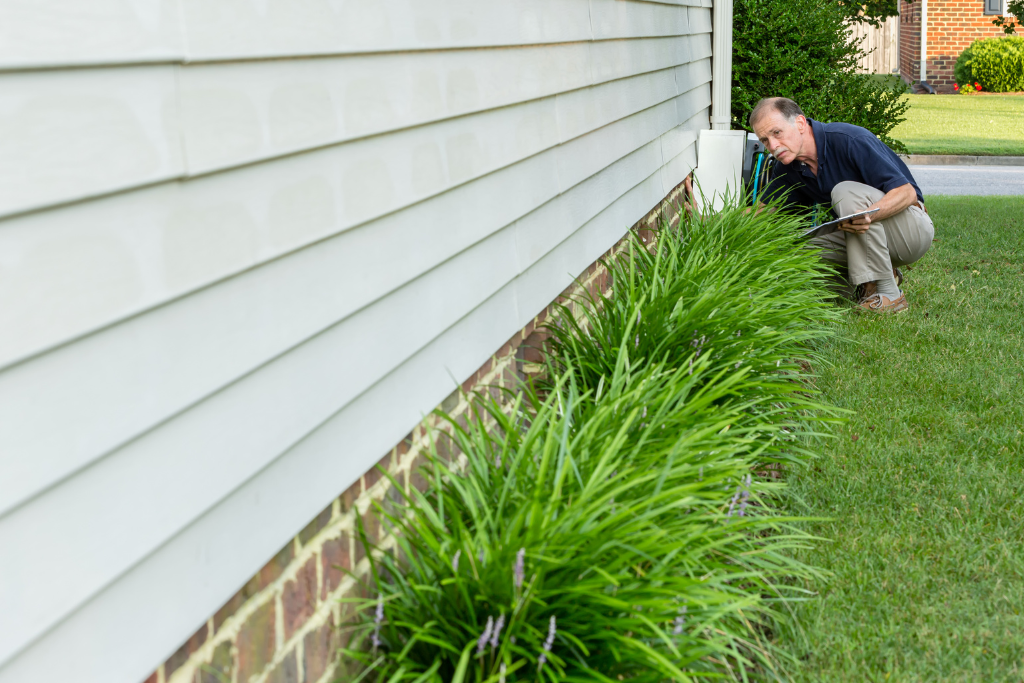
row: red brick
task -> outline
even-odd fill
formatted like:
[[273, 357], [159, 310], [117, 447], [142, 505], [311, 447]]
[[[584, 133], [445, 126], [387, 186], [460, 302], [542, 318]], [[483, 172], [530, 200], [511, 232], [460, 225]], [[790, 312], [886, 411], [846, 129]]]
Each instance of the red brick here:
[[325, 599], [329, 593], [337, 589], [346, 575], [346, 571], [350, 571], [352, 567], [350, 555], [350, 537], [344, 533], [337, 538], [325, 541], [321, 550], [321, 557], [323, 582], [321, 598]]
[[304, 545], [310, 541], [318, 532], [329, 524], [333, 513], [333, 505], [329, 505], [316, 516], [299, 534], [299, 542]]
[[222, 683], [226, 680], [231, 681], [231, 675], [235, 668], [234, 658], [232, 652], [232, 642], [226, 641], [216, 647], [213, 654], [210, 662], [200, 669], [199, 674], [199, 683]]
[[295, 578], [286, 582], [282, 594], [282, 602], [284, 619], [285, 639], [288, 640], [309, 618], [315, 611], [318, 591], [317, 578], [316, 556], [310, 558], [297, 573]]
[[351, 485], [339, 498], [341, 510], [342, 514], [349, 511], [355, 506], [355, 503], [361, 492], [361, 478]]
[[275, 610], [273, 601], [269, 601], [254, 612], [242, 626], [236, 640], [238, 659], [238, 683], [247, 683], [251, 676], [261, 673], [269, 662], [272, 661], [276, 646], [275, 629]]
[[208, 635], [208, 628], [205, 623], [201, 628], [186, 641], [164, 664], [165, 674], [165, 678], [168, 678], [184, 664], [194, 652], [205, 643]]
[[267, 587], [282, 575], [294, 557], [294, 546], [291, 541], [279, 551], [275, 557], [262, 568], [258, 574], [258, 586], [260, 590]]
[[336, 655], [339, 645], [338, 632], [332, 624], [328, 623], [308, 633], [305, 637], [303, 646], [304, 668], [305, 680], [310, 683], [314, 683], [320, 679]]
[[266, 683], [300, 683], [298, 675], [297, 659], [294, 651], [292, 651], [279, 663], [271, 670], [266, 679]]

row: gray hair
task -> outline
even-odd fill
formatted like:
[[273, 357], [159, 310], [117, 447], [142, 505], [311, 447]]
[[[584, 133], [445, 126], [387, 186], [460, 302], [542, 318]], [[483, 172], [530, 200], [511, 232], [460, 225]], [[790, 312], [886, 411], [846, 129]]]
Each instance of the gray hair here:
[[806, 116], [798, 104], [792, 100], [784, 97], [772, 97], [760, 99], [751, 112], [748, 121], [750, 128], [753, 129], [754, 123], [768, 113], [774, 111], [782, 114], [790, 123], [794, 123], [797, 116]]

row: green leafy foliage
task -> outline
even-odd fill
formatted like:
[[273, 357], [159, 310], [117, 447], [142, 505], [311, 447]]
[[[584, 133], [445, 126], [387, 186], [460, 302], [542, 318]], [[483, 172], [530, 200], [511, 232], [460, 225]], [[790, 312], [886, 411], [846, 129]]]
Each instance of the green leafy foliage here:
[[825, 265], [797, 239], [794, 220], [781, 214], [749, 214], [732, 207], [718, 216], [685, 219], [678, 228], [662, 230], [653, 247], [635, 239], [626, 258], [609, 263], [615, 295], [580, 298], [586, 324], [580, 325], [565, 307], [552, 326], [546, 378], [517, 392], [475, 396], [470, 420], [450, 419], [451, 435], [436, 433], [423, 475], [429, 487], [377, 508], [394, 541], [371, 552], [373, 598], [351, 599], [361, 610], [346, 654], [368, 666], [367, 674], [380, 682], [633, 681], [654, 683], [759, 676], [779, 679], [787, 658], [771, 644], [770, 634], [806, 592], [792, 588], [817, 574], [791, 558], [812, 540], [779, 510], [785, 486], [765, 468], [811, 458], [804, 444], [832, 416], [805, 382], [814, 344], [830, 335], [836, 314], [824, 302]]
[[898, 6], [896, 0], [868, 0], [862, 3], [852, 2], [840, 2], [839, 6], [847, 21], [853, 23], [862, 23], [877, 27], [890, 17], [898, 16]]
[[957, 85], [963, 88], [968, 84], [980, 83], [982, 89], [992, 92], [1007, 92], [1024, 91], [1024, 37], [1014, 36], [976, 40], [958, 56], [954, 69], [954, 77]]
[[783, 96], [795, 100], [810, 118], [826, 122], [840, 121], [864, 127], [874, 133], [897, 153], [906, 153], [905, 145], [891, 136], [892, 129], [905, 119], [907, 105], [902, 96], [906, 88], [901, 82], [883, 80], [855, 73], [857, 59], [862, 53], [860, 45], [848, 33], [847, 16], [841, 6], [816, 0], [736, 0], [734, 7], [732, 113], [733, 127], [749, 130], [747, 119], [756, 102], [764, 97]]
[[1024, 14], [1024, 0], [1008, 0], [1007, 5], [1007, 12], [1014, 17], [999, 16], [995, 17], [991, 23], [1002, 28], [1005, 34], [1012, 35], [1016, 32], [1016, 28], [1020, 26], [1020, 21]]

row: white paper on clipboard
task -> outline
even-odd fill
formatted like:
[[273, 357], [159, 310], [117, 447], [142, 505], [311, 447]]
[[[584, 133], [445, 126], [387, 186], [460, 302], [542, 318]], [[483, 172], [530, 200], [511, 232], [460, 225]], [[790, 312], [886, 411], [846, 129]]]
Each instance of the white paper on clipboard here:
[[827, 222], [811, 228], [802, 233], [802, 237], [810, 238], [822, 236], [837, 231], [842, 223], [860, 217], [873, 214], [879, 211], [879, 207], [841, 217], [832, 221]]

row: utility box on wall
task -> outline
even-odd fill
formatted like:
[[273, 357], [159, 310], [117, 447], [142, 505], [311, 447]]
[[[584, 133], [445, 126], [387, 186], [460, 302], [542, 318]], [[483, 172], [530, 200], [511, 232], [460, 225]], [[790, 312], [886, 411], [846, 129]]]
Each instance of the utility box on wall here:
[[742, 180], [743, 162], [747, 135], [745, 131], [701, 130], [698, 135], [698, 146], [697, 150], [698, 164], [694, 174], [694, 189], [702, 214], [721, 210], [727, 199], [733, 199], [743, 192]]

